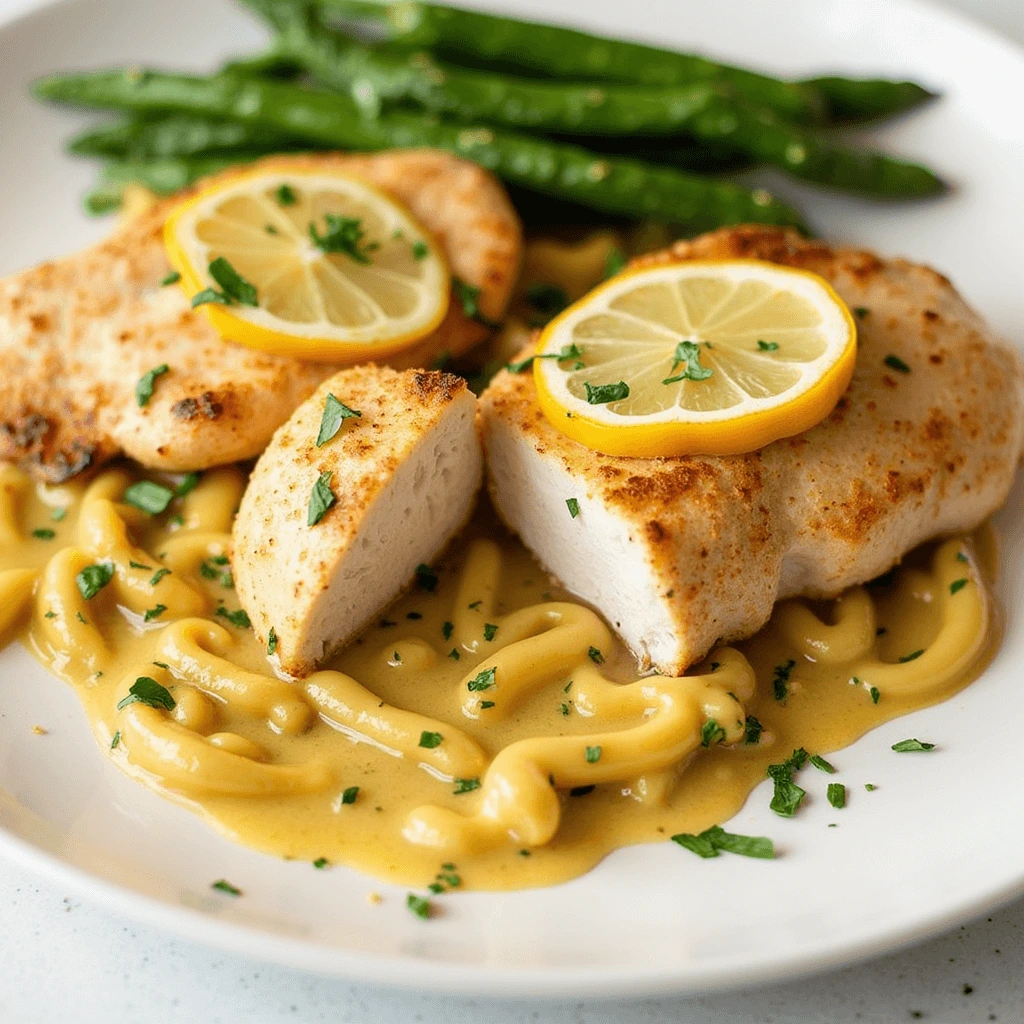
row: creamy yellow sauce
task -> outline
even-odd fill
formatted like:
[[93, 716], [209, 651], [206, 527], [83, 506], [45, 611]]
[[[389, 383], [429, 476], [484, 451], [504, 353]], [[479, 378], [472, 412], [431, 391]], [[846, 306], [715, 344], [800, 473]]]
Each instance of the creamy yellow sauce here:
[[[46, 667], [76, 688], [102, 754], [145, 785], [193, 809], [228, 837], [276, 856], [349, 865], [379, 878], [421, 886], [455, 870], [463, 888], [508, 889], [549, 884], [582, 874], [615, 848], [701, 830], [732, 817], [773, 762], [784, 761], [797, 746], [821, 755], [844, 747], [881, 722], [944, 699], [976, 678], [998, 642], [997, 616], [988, 583], [995, 555], [990, 534], [955, 538], [911, 554], [887, 584], [853, 589], [836, 602], [784, 602], [758, 636], [715, 652], [683, 678], [637, 677], [635, 663], [596, 614], [558, 591], [525, 550], [502, 530], [485, 505], [436, 570], [436, 588], [415, 587], [324, 670], [302, 681], [277, 676], [273, 656], [229, 616], [239, 608], [230, 577], [230, 526], [245, 478], [234, 468], [206, 472], [193, 490], [154, 517], [121, 502], [126, 487], [143, 472], [130, 466], [105, 471], [91, 483], [44, 488], [10, 467], [0, 469], [0, 631], [6, 641], [18, 634]], [[173, 710], [125, 700], [138, 677], [152, 678], [171, 694]], [[95, 564], [112, 569], [110, 581], [86, 600], [75, 578]], [[761, 722], [760, 742], [746, 743], [748, 715]], [[773, 694], [778, 667], [788, 678], [784, 702]]]

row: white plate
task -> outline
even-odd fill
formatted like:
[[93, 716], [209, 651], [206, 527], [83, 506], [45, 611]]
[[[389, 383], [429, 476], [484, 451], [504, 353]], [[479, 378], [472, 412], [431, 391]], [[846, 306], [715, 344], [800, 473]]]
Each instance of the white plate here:
[[[1019, 787], [1024, 655], [1024, 533], [1017, 492], [998, 521], [1004, 550], [1001, 595], [1009, 615], [1005, 645], [984, 678], [946, 704], [884, 726], [834, 758], [853, 797], [841, 813], [818, 798], [789, 823], [771, 815], [763, 786], [732, 824], [738, 832], [773, 835], [786, 856], [770, 863], [729, 856], [702, 862], [669, 843], [622, 850], [585, 878], [546, 891], [446, 896], [443, 917], [424, 923], [404, 909], [404, 894], [342, 869], [316, 873], [309, 865], [278, 862], [220, 839], [193, 816], [127, 780], [97, 752], [74, 695], [17, 647], [0, 653], [0, 849], [128, 913], [189, 937], [291, 965], [372, 982], [485, 994], [583, 996], [694, 991], [776, 980], [877, 953], [952, 925], [1024, 890], [1024, 787]], [[1020, 300], [1024, 131], [1024, 54], [970, 24], [917, 2], [822, 0], [645, 0], [599, 5], [568, 0], [507, 1], [508, 8], [593, 24], [795, 73], [842, 70], [912, 76], [944, 91], [943, 102], [874, 133], [906, 154], [926, 159], [960, 186], [957, 196], [938, 203], [885, 207], [785, 187], [824, 233], [931, 262], [946, 271], [1002, 332], [1024, 339], [1024, 308]], [[221, 2], [188, 0], [166, 5], [127, 0], [82, 0], [49, 7], [0, 30], [0, 274], [75, 249], [107, 229], [81, 216], [78, 203], [92, 170], [61, 155], [61, 142], [81, 119], [31, 104], [24, 84], [49, 70], [140, 62], [203, 69], [225, 54], [253, 49], [262, 39], [252, 20]], [[927, 756], [894, 756], [889, 745], [911, 734], [937, 742], [942, 750]], [[208, 886], [224, 876], [246, 891], [242, 899], [217, 898]], [[364, 899], [372, 888], [386, 893], [379, 907]], [[44, 738], [30, 731], [36, 722], [50, 730]]]

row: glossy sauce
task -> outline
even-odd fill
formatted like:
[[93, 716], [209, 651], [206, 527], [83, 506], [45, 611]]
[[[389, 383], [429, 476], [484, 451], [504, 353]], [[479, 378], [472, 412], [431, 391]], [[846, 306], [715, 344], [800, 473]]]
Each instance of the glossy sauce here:
[[[126, 486], [143, 472], [129, 467], [105, 471], [92, 483], [40, 488], [16, 470], [0, 467], [0, 625], [6, 640], [18, 633], [45, 666], [76, 688], [102, 754], [152, 789], [193, 809], [227, 836], [275, 856], [350, 865], [382, 879], [423, 886], [453, 863], [463, 888], [508, 889], [549, 884], [582, 874], [613, 849], [724, 823], [739, 809], [771, 763], [785, 760], [796, 746], [821, 755], [844, 747], [883, 721], [944, 699], [976, 678], [998, 643], [997, 619], [988, 584], [995, 553], [989, 533], [955, 539], [912, 553], [887, 584], [854, 589], [837, 602], [784, 602], [760, 634], [731, 648], [719, 648], [684, 678], [636, 677], [635, 665], [596, 614], [559, 592], [520, 544], [503, 531], [485, 505], [436, 570], [436, 588], [411, 590], [325, 670], [302, 682], [276, 677], [274, 658], [229, 616], [239, 608], [230, 580], [230, 525], [245, 479], [235, 468], [206, 472], [196, 488], [155, 517], [120, 503]], [[142, 675], [166, 686], [176, 703], [172, 711], [122, 701]], [[85, 565], [112, 565], [115, 577], [87, 601], [74, 581]], [[775, 698], [773, 680], [791, 660], [784, 702]], [[759, 743], [746, 743], [748, 715], [763, 726]], [[719, 727], [707, 749], [700, 746], [709, 718]], [[60, 522], [50, 518], [53, 506], [67, 507]], [[36, 529], [54, 530], [54, 538], [33, 538]], [[144, 612], [165, 605], [147, 624]]]

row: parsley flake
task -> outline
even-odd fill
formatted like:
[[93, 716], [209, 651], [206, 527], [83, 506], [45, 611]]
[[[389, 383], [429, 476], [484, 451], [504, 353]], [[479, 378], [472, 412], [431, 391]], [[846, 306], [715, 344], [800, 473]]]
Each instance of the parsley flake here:
[[220, 892], [236, 897], [243, 895], [241, 890], [224, 879], [220, 879], [211, 884], [211, 888]]
[[452, 792], [456, 795], [460, 795], [475, 790], [480, 787], [480, 782], [479, 778], [454, 778], [455, 788]]
[[180, 281], [181, 275], [179, 272], [172, 270], [161, 279], [160, 285], [163, 287], [174, 284]]
[[605, 404], [623, 400], [629, 396], [630, 392], [629, 386], [623, 381], [601, 385], [592, 385], [588, 380], [584, 384], [587, 402], [592, 405]]
[[899, 658], [899, 663], [906, 663], [917, 659], [924, 653], [924, 649], [919, 649]]
[[784, 703], [788, 695], [789, 686], [791, 674], [796, 665], [795, 659], [788, 659], [787, 661], [775, 666], [772, 684], [774, 698], [781, 703]]
[[328, 866], [330, 862], [327, 858], [321, 856], [312, 862], [312, 865], [318, 870], [322, 870]]
[[308, 229], [312, 244], [325, 253], [342, 253], [358, 264], [367, 265], [371, 263], [370, 254], [380, 247], [378, 242], [362, 243], [365, 235], [361, 219], [348, 217], [327, 213], [325, 217], [325, 229], [323, 234], [319, 233], [315, 224], [311, 222]]
[[444, 738], [440, 732], [422, 731], [418, 745], [422, 748], [431, 749], [438, 747]]
[[869, 689], [869, 695], [872, 703], [877, 705], [879, 703], [881, 694], [877, 687], [871, 686]]
[[312, 489], [307, 512], [307, 524], [310, 528], [320, 522], [329, 510], [335, 503], [337, 499], [330, 486], [333, 471], [327, 470], [320, 474]]
[[954, 581], [950, 584], [949, 589], [950, 594], [954, 595], [966, 586], [969, 581], [965, 577]]
[[406, 904], [408, 909], [416, 916], [422, 920], [429, 919], [431, 912], [431, 902], [428, 898], [422, 897], [410, 892], [407, 896]]
[[150, 622], [164, 613], [167, 609], [165, 605], [161, 604], [157, 604], [155, 607], [148, 609], [144, 612], [144, 622]]
[[580, 513], [580, 509], [578, 499], [574, 498], [570, 498], [565, 501], [571, 518], [574, 519], [578, 517]]
[[621, 249], [614, 247], [608, 251], [605, 261], [604, 268], [604, 280], [610, 278], [621, 272], [625, 266], [627, 261], [625, 256]]
[[758, 350], [764, 352], [777, 351], [780, 345], [776, 342], [770, 342], [762, 340], [757, 341]]
[[169, 372], [169, 365], [162, 364], [147, 371], [136, 383], [135, 392], [138, 407], [145, 407], [154, 393], [156, 379], [160, 376]]
[[827, 798], [830, 805], [836, 809], [843, 809], [846, 804], [846, 788], [844, 784], [840, 783], [830, 783], [827, 788]]
[[467, 683], [468, 690], [475, 692], [484, 691], [495, 685], [496, 667], [492, 667], [482, 671], [475, 677]]
[[747, 836], [725, 832], [720, 826], [714, 826], [699, 834], [680, 833], [671, 837], [672, 841], [703, 858], [708, 859], [719, 856], [722, 851], [744, 856], [761, 859], [775, 859], [774, 843], [770, 838]]
[[53, 540], [57, 533], [52, 529], [46, 528], [37, 528], [32, 531], [32, 537], [41, 540]]
[[587, 762], [592, 764], [597, 763], [600, 759], [602, 751], [601, 746], [586, 746], [585, 751], [585, 757]]
[[785, 762], [769, 765], [766, 773], [774, 781], [774, 791], [770, 807], [776, 814], [785, 817], [793, 817], [806, 795], [806, 791], [794, 783], [792, 776], [794, 772], [802, 768], [808, 761], [807, 752], [802, 748], [797, 748]]
[[686, 380], [698, 382], [705, 380], [712, 376], [714, 372], [711, 368], [703, 367], [700, 363], [700, 357], [701, 353], [699, 345], [690, 341], [682, 341], [677, 344], [674, 354], [674, 359], [672, 367], [673, 372], [682, 363], [685, 367], [682, 373], [662, 380], [662, 384], [667, 385]]
[[413, 258], [417, 261], [423, 260], [429, 253], [429, 248], [425, 242], [420, 240], [413, 243], [411, 248]]
[[603, 663], [605, 659], [601, 651], [597, 648], [591, 645], [588, 649], [588, 656], [594, 663], [599, 664]]
[[175, 495], [172, 490], [162, 485], [149, 481], [136, 481], [126, 489], [123, 498], [124, 502], [151, 515], [156, 515], [165, 511]]
[[701, 746], [706, 749], [713, 743], [719, 743], [725, 740], [726, 736], [725, 730], [719, 726], [716, 720], [712, 718], [707, 720], [703, 725], [701, 731]]
[[111, 750], [116, 749], [119, 745], [121, 737], [121, 731], [117, 730], [114, 734], [111, 741], [110, 748]]
[[251, 627], [251, 622], [248, 615], [243, 608], [233, 611], [229, 611], [225, 606], [221, 605], [216, 609], [216, 616], [225, 618], [233, 625], [239, 628], [247, 629]]
[[141, 703], [153, 708], [169, 711], [173, 710], [176, 705], [176, 701], [168, 689], [158, 682], [150, 677], [140, 675], [130, 687], [128, 695], [117, 704], [118, 711], [134, 703]]
[[884, 359], [885, 365], [903, 374], [909, 374], [911, 370], [910, 366], [900, 358], [894, 354], [888, 354]]
[[258, 306], [256, 287], [248, 281], [223, 257], [217, 257], [208, 266], [209, 274], [220, 287], [220, 292], [210, 286], [196, 294], [190, 302], [193, 308], [206, 304], [214, 303], [226, 305], [238, 304], [250, 307]]
[[155, 587], [164, 577], [171, 574], [171, 569], [163, 567], [157, 570], [151, 578], [150, 581], [150, 585]]
[[759, 743], [763, 730], [763, 726], [755, 716], [747, 716], [745, 722], [745, 729], [744, 744], [755, 744]]
[[893, 744], [891, 749], [896, 752], [925, 752], [933, 750], [936, 747], [934, 743], [919, 740], [915, 738], [909, 738]]
[[361, 417], [361, 412], [352, 409], [340, 401], [332, 394], [328, 393], [325, 402], [318, 435], [316, 441], [316, 447], [321, 447], [336, 436], [346, 419]]
[[201, 474], [197, 472], [190, 472], [185, 474], [175, 488], [175, 492], [178, 497], [183, 497], [191, 492], [198, 484], [201, 478]]
[[84, 567], [76, 576], [76, 584], [81, 595], [87, 601], [95, 597], [103, 587], [107, 585], [113, 577], [115, 568], [109, 563], [98, 563]]
[[497, 625], [489, 623], [484, 624], [483, 636], [485, 641], [493, 641], [494, 638], [498, 629]]
[[353, 786], [345, 789], [341, 796], [341, 805], [351, 805], [356, 803], [360, 790], [360, 786]]
[[488, 328], [495, 329], [499, 327], [499, 323], [486, 317], [479, 308], [479, 299], [481, 288], [470, 284], [453, 275], [451, 280], [452, 288], [459, 302], [466, 317], [479, 323]]
[[435, 591], [439, 580], [438, 576], [429, 565], [422, 563], [415, 567], [415, 575], [417, 584], [420, 589], [431, 593]]
[[295, 205], [298, 200], [292, 187], [287, 184], [281, 184], [277, 189], [275, 194], [278, 204], [282, 206], [288, 206]]
[[836, 770], [832, 764], [819, 755], [812, 755], [809, 759], [809, 763], [818, 769], [828, 774], [835, 774]]

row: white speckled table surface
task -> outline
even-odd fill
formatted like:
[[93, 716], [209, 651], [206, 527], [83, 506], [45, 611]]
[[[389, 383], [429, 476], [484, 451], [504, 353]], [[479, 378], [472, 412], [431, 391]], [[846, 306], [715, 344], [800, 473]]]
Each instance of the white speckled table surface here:
[[[467, 1000], [380, 991], [267, 965], [174, 939], [71, 897], [55, 883], [6, 862], [0, 868], [0, 1024], [144, 1022], [148, 1024], [303, 1024], [315, 1022], [444, 1022], [448, 1024], [618, 1024], [625, 1021], [653, 1024], [788, 1024], [794, 1022], [888, 1024], [919, 1019], [938, 1024], [1024, 1020], [1024, 900], [912, 950], [802, 982], [701, 999], [561, 1004]], [[1024, 44], [1024, 2], [1020, 0], [945, 0], [949, 4]], [[33, 6], [32, 0], [0, 0], [0, 12]]]

